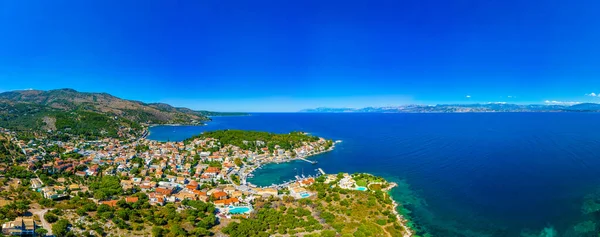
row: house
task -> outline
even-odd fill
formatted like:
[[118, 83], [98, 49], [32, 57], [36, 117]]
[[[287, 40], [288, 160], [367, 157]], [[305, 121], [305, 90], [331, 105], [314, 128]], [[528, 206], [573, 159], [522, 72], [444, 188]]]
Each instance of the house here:
[[223, 191], [229, 195], [236, 191], [236, 188], [231, 186], [229, 186], [224, 188], [223, 187]]
[[227, 198], [229, 199], [218, 200], [214, 202], [215, 206], [220, 207], [232, 205], [236, 205], [239, 204], [239, 200], [236, 198]]
[[309, 186], [315, 182], [316, 181], [312, 178], [309, 178], [299, 181], [301, 187], [304, 187]]
[[184, 177], [177, 177], [176, 180], [177, 183], [184, 184], [188, 183], [188, 180]]
[[140, 199], [137, 197], [126, 197], [125, 200], [127, 203], [134, 203], [138, 201]]
[[80, 186], [77, 184], [72, 184], [68, 186], [70, 191], [80, 190]]
[[220, 169], [216, 167], [209, 167], [204, 171], [204, 175], [205, 173], [206, 175], [214, 177], [215, 176], [219, 173], [220, 173]]
[[151, 193], [149, 194], [148, 195], [150, 204], [153, 205], [161, 205], [161, 206], [165, 204], [165, 199], [160, 195], [162, 194], [156, 193]]
[[179, 201], [188, 200], [196, 200], [198, 199], [196, 194], [192, 192], [180, 192], [174, 195]]
[[37, 228], [41, 228], [41, 226], [32, 218], [34, 217], [17, 217], [14, 221], [8, 222], [2, 225], [2, 233], [5, 235], [16, 235], [20, 236], [25, 235], [29, 235], [33, 236], [34, 235]]
[[217, 200], [222, 200], [227, 198], [228, 194], [222, 191], [217, 191], [215, 192], [214, 192], [210, 195], [213, 197]]
[[117, 202], [119, 201], [116, 200], [112, 200], [108, 201], [100, 201], [99, 204], [102, 205], [102, 204], [107, 205], [112, 207], [116, 207], [117, 206]]
[[173, 190], [168, 188], [161, 187], [157, 187], [155, 190], [155, 192], [160, 194], [163, 195], [168, 196], [172, 194], [173, 192]]
[[353, 189], [356, 184], [356, 183], [349, 174], [344, 174], [344, 177], [339, 181], [339, 185], [341, 188], [348, 189]]
[[42, 187], [43, 187], [43, 183], [39, 178], [35, 178], [31, 180], [31, 188], [34, 189], [38, 189]]
[[186, 185], [186, 189], [191, 190], [196, 190], [198, 187], [197, 183], [196, 185], [191, 184], [187, 184], [189, 185]]

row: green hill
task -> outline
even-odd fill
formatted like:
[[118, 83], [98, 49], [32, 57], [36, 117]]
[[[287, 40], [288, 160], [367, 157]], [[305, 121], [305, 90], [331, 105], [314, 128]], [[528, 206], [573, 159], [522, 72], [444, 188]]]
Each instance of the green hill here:
[[118, 98], [106, 93], [90, 93], [80, 92], [70, 89], [61, 89], [48, 91], [32, 90], [15, 91], [0, 93], [0, 127], [8, 128], [15, 131], [36, 133], [49, 131], [56, 135], [64, 134], [81, 135], [90, 138], [110, 136], [115, 137], [124, 132], [137, 133], [141, 131], [141, 124], [198, 124], [211, 119], [207, 116], [218, 115], [230, 115], [225, 113], [202, 111], [196, 111], [185, 108], [180, 108], [160, 103], [146, 103]]

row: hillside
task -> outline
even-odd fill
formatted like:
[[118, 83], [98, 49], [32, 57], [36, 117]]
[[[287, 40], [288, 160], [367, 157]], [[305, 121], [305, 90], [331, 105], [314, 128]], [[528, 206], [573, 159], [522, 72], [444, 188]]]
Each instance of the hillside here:
[[7, 135], [3, 134], [0, 133], [0, 164], [9, 164], [16, 160], [22, 159], [24, 156], [21, 152], [20, 148], [14, 143], [13, 143]]
[[48, 131], [96, 137], [104, 135], [114, 137], [124, 132], [130, 132], [134, 133], [140, 131], [140, 124], [199, 124], [203, 121], [211, 120], [206, 116], [219, 115], [229, 115], [214, 112], [202, 111], [196, 111], [185, 108], [179, 108], [161, 103], [146, 103], [118, 98], [106, 93], [88, 93], [80, 92], [70, 89], [60, 89], [47, 91], [31, 90], [15, 91], [0, 93], [0, 126], [17, 131]]

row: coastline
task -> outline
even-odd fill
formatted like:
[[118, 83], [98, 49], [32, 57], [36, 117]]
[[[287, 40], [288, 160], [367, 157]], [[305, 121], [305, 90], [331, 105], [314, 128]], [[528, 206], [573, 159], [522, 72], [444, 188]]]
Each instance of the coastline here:
[[249, 170], [247, 174], [243, 177], [242, 183], [244, 183], [249, 186], [250, 186], [259, 187], [247, 181], [247, 176], [251, 175], [254, 171], [258, 169], [264, 165], [274, 163], [279, 164], [293, 161], [298, 160], [306, 159], [307, 158], [325, 153], [332, 151], [335, 147], [335, 144], [341, 142], [339, 139], [338, 141], [334, 141], [332, 145], [329, 149], [323, 151], [319, 151], [306, 156], [290, 158], [280, 162], [275, 161], [271, 161], [263, 163], [261, 163], [255, 167]]
[[[392, 201], [392, 207], [393, 205], [392, 211], [398, 220], [399, 223], [403, 228], [406, 232], [402, 237], [411, 237], [415, 235], [415, 231], [406, 224], [410, 221], [398, 212], [399, 204], [393, 197], [390, 193], [392, 189], [398, 186], [398, 184], [394, 182], [389, 182], [390, 186], [382, 190], [389, 196]], [[250, 170], [246, 176], [244, 176], [244, 181], [246, 185], [250, 187], [254, 186], [255, 187], [259, 187], [247, 181], [247, 176], [253, 173], [257, 169], [267, 164], [274, 163], [280, 164], [281, 163], [293, 161], [302, 159], [332, 151], [335, 147], [335, 144], [343, 142], [340, 140], [336, 140], [333, 144], [329, 149], [322, 151], [317, 152], [304, 157], [299, 157], [288, 159], [284, 161], [280, 162], [271, 161], [271, 162], [262, 163]], [[281, 185], [280, 183], [275, 185]]]
[[393, 197], [389, 192], [389, 191], [398, 186], [396, 182], [392, 182], [389, 187], [384, 190], [387, 195], [389, 195], [391, 200], [392, 200], [393, 210], [392, 210], [396, 217], [399, 221], [401, 226], [405, 229], [407, 233], [404, 234], [403, 237], [410, 237], [414, 235], [415, 235], [414, 230], [412, 229], [407, 225], [408, 221], [404, 216], [399, 213], [397, 209], [399, 205]]
[[[152, 139], [147, 139], [151, 134], [151, 128], [155, 127], [164, 126], [178, 127], [181, 126], [204, 126], [209, 125], [206, 123], [201, 123], [197, 124], [151, 124], [146, 127], [144, 127], [144, 131], [146, 131], [146, 132], [145, 136], [141, 137], [144, 139], [150, 140]], [[159, 142], [161, 142], [160, 140]]]

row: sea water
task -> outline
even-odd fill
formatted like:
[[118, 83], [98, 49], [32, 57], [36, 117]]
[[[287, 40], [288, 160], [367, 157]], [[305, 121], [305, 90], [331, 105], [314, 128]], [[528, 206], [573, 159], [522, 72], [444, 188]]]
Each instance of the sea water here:
[[335, 140], [342, 140], [333, 151], [309, 158], [319, 162], [315, 166], [303, 161], [264, 165], [249, 181], [258, 185], [268, 185], [293, 179], [296, 174], [316, 174], [315, 168], [322, 168], [326, 173], [349, 172], [368, 172], [398, 183], [391, 193], [421, 232], [443, 237], [468, 236], [596, 236], [600, 225], [597, 212], [600, 208], [600, 114], [594, 113], [461, 113], [439, 114], [380, 114], [376, 113], [352, 114], [287, 113], [283, 114], [256, 114], [240, 117], [216, 117], [204, 127], [153, 127], [149, 139], [177, 141], [206, 130], [229, 129], [246, 129], [285, 133], [293, 131], [302, 131]]

